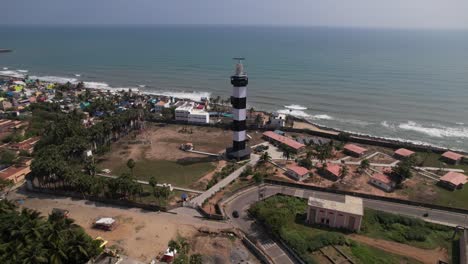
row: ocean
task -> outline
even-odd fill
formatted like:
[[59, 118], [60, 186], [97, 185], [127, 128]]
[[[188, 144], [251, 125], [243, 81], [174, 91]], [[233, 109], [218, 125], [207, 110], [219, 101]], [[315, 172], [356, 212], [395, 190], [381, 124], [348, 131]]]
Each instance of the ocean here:
[[184, 97], [219, 96], [226, 99], [231, 93], [229, 77], [233, 72], [233, 57], [246, 57], [245, 67], [250, 79], [248, 89], [248, 105], [261, 110], [282, 112], [305, 118], [320, 125], [363, 134], [430, 144], [457, 149], [468, 150], [468, 31], [367, 29], [304, 27], [191, 26], [132, 26], [84, 27], [72, 26], [64, 27], [0, 26], [0, 48], [14, 49], [12, 53], [0, 54], [0, 71], [17, 71], [48, 80], [66, 79], [86, 81], [89, 86], [105, 89], [109, 87], [124, 88], [135, 87], [143, 91]]

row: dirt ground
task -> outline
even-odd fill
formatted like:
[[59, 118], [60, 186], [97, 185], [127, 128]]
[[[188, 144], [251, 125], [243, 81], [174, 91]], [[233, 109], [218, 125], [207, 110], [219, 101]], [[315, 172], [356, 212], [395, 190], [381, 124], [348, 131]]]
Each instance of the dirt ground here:
[[[53, 208], [60, 208], [70, 210], [70, 218], [74, 219], [78, 225], [82, 226], [88, 234], [93, 237], [100, 236], [109, 242], [108, 246], [118, 248], [123, 250], [123, 254], [141, 261], [148, 262], [160, 253], [166, 250], [169, 240], [177, 237], [178, 235], [189, 238], [193, 237], [198, 234], [198, 228], [209, 228], [213, 230], [218, 230], [231, 229], [230, 225], [221, 222], [207, 221], [189, 214], [193, 211], [183, 211], [184, 210], [190, 210], [186, 208], [178, 208], [182, 211], [177, 211], [178, 214], [151, 212], [133, 208], [124, 208], [86, 201], [39, 194], [35, 194], [13, 192], [9, 194], [9, 199], [24, 199], [23, 206], [37, 210], [46, 216], [51, 212]], [[103, 216], [110, 217], [115, 217], [118, 221], [118, 225], [114, 231], [103, 231], [92, 228], [92, 224], [95, 219]]]
[[433, 264], [438, 260], [442, 260], [448, 262], [448, 254], [446, 249], [438, 249], [430, 250], [422, 249], [399, 243], [378, 239], [371, 238], [355, 234], [353, 234], [348, 236], [354, 240], [383, 250], [392, 253], [400, 255], [409, 257], [422, 262], [422, 263]]

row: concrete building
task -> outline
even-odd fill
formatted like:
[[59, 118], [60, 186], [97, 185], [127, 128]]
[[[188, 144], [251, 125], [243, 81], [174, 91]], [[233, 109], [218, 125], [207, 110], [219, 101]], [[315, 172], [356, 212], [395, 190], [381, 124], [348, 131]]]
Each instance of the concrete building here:
[[238, 62], [235, 68], [235, 74], [231, 76], [232, 92], [231, 100], [233, 119], [232, 127], [233, 135], [233, 145], [225, 151], [229, 159], [234, 159], [241, 160], [250, 158], [251, 150], [250, 148], [245, 146], [247, 142], [246, 135], [246, 112], [248, 76], [244, 71], [242, 62], [243, 58], [235, 58]]
[[176, 108], [175, 111], [175, 120], [178, 121], [186, 122], [191, 123], [201, 123], [205, 124], [209, 123], [210, 120], [209, 113], [203, 110], [199, 109], [197, 109], [195, 103], [193, 102], [186, 102]]
[[293, 165], [294, 166], [287, 167], [287, 171], [284, 173], [288, 176], [297, 181], [302, 181], [307, 178], [309, 177], [309, 170], [306, 168], [301, 166]]
[[394, 152], [394, 157], [398, 159], [401, 159], [408, 158], [415, 154], [416, 153], [412, 151], [404, 148], [400, 148]]
[[441, 157], [441, 161], [442, 160], [447, 163], [455, 165], [457, 165], [460, 163], [464, 156], [460, 154], [450, 151], [446, 151], [448, 152], [443, 153]]
[[26, 160], [20, 165], [13, 165], [1, 171], [0, 172], [0, 178], [7, 180], [11, 180], [14, 184], [21, 182], [25, 179], [25, 176], [31, 172], [30, 168], [31, 160]]
[[354, 197], [346, 195], [344, 201], [344, 202], [335, 201], [322, 199], [314, 197], [309, 197], [308, 203], [306, 223], [323, 225], [334, 228], [342, 228], [358, 232], [361, 227], [362, 218], [364, 213], [363, 202], [361, 198]]
[[392, 180], [390, 176], [380, 173], [374, 173], [370, 178], [369, 183], [379, 188], [385, 190], [383, 191], [391, 192], [393, 191], [396, 185], [394, 181]]
[[364, 155], [367, 151], [367, 149], [353, 144], [346, 144], [344, 147], [344, 153], [348, 155], [350, 155], [356, 157], [360, 157]]
[[452, 171], [447, 173], [442, 177], [440, 178], [438, 184], [450, 190], [460, 189], [464, 187], [462, 186], [468, 182], [467, 177], [466, 175]]
[[[322, 169], [322, 176], [330, 180], [335, 181], [339, 180], [341, 178], [340, 174], [341, 168], [341, 166], [337, 164], [328, 163], [325, 169]], [[318, 166], [320, 170], [321, 165], [319, 164]]]
[[272, 128], [280, 128], [285, 126], [286, 124], [286, 115], [284, 114], [278, 113], [274, 112], [276, 113], [272, 113], [269, 122], [269, 127]]

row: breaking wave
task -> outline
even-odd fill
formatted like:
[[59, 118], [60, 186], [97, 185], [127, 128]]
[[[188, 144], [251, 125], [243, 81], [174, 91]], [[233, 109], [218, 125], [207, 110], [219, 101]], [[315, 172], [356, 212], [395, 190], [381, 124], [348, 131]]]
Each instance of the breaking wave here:
[[277, 111], [278, 113], [285, 114], [301, 118], [306, 118], [311, 117], [310, 115], [305, 112], [301, 110], [283, 109]]
[[23, 73], [27, 73], [30, 71], [26, 70], [19, 69], [18, 71], [17, 69], [18, 72]]
[[3, 67], [3, 70], [8, 70], [10, 68], [6, 67]]
[[75, 77], [81, 77], [81, 74], [74, 74]]
[[302, 105], [293, 104], [292, 105], [288, 105], [284, 106], [285, 108], [295, 110], [307, 110], [307, 107], [301, 106]]
[[316, 114], [318, 115], [313, 115], [312, 118], [322, 120], [334, 120], [334, 118], [328, 115], [324, 114]]
[[197, 91], [189, 92], [185, 92], [165, 91], [144, 91], [144, 93], [148, 94], [159, 95], [163, 96], [179, 98], [184, 99], [189, 99], [195, 101], [200, 101], [202, 97], [203, 98], [210, 98], [212, 93], [208, 92], [195, 92]]
[[468, 127], [450, 127], [436, 126], [430, 127], [424, 126], [413, 121], [409, 121], [405, 123], [400, 123], [398, 127], [401, 129], [406, 130], [413, 131], [425, 134], [429, 136], [438, 138], [449, 137], [468, 138]]
[[107, 83], [103, 82], [84, 82], [84, 86], [87, 88], [96, 89], [107, 89], [111, 88]]
[[73, 83], [75, 83], [79, 81], [75, 78], [64, 77], [54, 76], [30, 76], [30, 79], [37, 79], [41, 81], [47, 82], [58, 83], [63, 84], [68, 82]]

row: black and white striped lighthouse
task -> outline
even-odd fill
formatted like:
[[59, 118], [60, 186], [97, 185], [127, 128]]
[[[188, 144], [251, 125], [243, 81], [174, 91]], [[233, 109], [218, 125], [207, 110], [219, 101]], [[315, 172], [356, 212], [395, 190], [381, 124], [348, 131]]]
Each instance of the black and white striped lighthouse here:
[[227, 157], [230, 159], [234, 159], [241, 160], [250, 158], [250, 154], [251, 152], [250, 148], [246, 146], [246, 111], [247, 93], [248, 77], [244, 71], [242, 61], [245, 58], [233, 58], [238, 61], [235, 67], [235, 74], [231, 76], [231, 83], [233, 86], [233, 90], [232, 94], [231, 99], [233, 118], [232, 128], [233, 134], [233, 143], [232, 147], [227, 149]]

